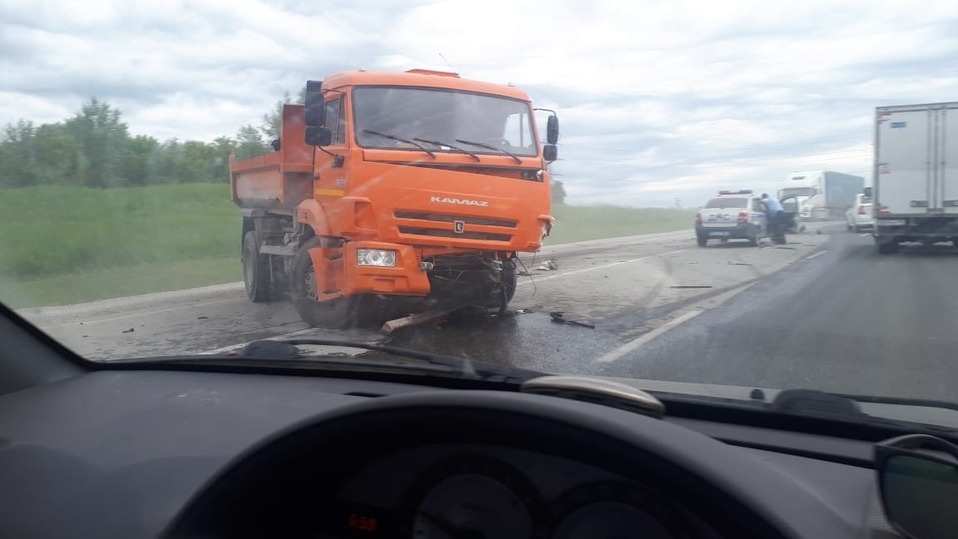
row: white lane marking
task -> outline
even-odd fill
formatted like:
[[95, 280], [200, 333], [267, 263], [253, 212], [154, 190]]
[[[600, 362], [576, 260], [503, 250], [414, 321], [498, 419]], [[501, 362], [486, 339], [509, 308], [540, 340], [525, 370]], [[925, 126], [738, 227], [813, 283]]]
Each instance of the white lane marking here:
[[810, 260], [816, 258], [825, 254], [829, 251], [827, 250], [822, 250], [806, 257], [805, 260]]
[[681, 249], [658, 254], [645, 256], [633, 259], [619, 261], [611, 263], [574, 270], [558, 274], [550, 275], [539, 278], [535, 278], [533, 273], [529, 275], [533, 279], [520, 281], [517, 286], [532, 283], [538, 283], [552, 279], [565, 277], [612, 267], [620, 265], [638, 262], [654, 258], [678, 253], [688, 251], [688, 249]]
[[[247, 345], [255, 341], [250, 341], [242, 343], [219, 348], [200, 353], [200, 355], [217, 354], [221, 354], [244, 348]], [[317, 328], [310, 327], [309, 328], [271, 337], [270, 339], [275, 339], [276, 337], [289, 338], [317, 331]]]
[[682, 315], [655, 329], [609, 352], [595, 360], [595, 363], [610, 363], [622, 358], [627, 354], [637, 349], [652, 340], [668, 332], [681, 324], [686, 322], [704, 312], [704, 310], [693, 310]]

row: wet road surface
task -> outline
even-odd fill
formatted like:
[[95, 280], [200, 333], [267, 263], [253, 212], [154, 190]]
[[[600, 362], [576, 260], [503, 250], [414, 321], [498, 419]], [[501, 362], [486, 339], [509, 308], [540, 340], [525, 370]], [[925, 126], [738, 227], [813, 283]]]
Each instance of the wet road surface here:
[[[552, 372], [595, 372], [604, 366], [594, 360], [681, 317], [688, 309], [714, 307], [723, 297], [817, 253], [830, 241], [827, 234], [794, 235], [787, 246], [748, 247], [744, 242], [714, 243], [704, 249], [697, 247], [690, 231], [548, 247], [536, 257], [522, 257], [528, 275], [521, 277], [517, 293], [506, 316], [496, 317], [468, 313], [398, 331], [386, 338], [377, 326], [337, 331], [313, 329], [302, 322], [288, 301], [254, 305], [247, 300], [240, 284], [23, 312], [55, 337], [85, 356], [98, 359], [232, 351], [256, 339], [295, 336], [353, 340], [374, 342]], [[589, 325], [593, 328], [555, 322], [549, 314], [560, 311], [564, 319]], [[559, 267], [550, 270], [540, 264], [554, 259]]]

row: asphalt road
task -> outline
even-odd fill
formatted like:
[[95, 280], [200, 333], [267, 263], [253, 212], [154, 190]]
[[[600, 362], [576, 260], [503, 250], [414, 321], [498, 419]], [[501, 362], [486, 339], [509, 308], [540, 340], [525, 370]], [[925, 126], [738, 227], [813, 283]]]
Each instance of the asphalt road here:
[[[716, 243], [706, 249], [697, 248], [691, 231], [547, 247], [538, 256], [522, 258], [528, 274], [522, 277], [507, 317], [459, 316], [404, 330], [385, 337], [377, 325], [341, 331], [313, 329], [302, 322], [288, 300], [262, 304], [250, 304], [240, 284], [103, 301], [80, 305], [20, 311], [25, 316], [85, 357], [107, 360], [131, 357], [231, 351], [257, 339], [288, 336], [329, 338], [375, 342], [556, 372], [583, 371], [598, 352], [616, 348], [620, 343], [668, 322], [673, 312], [691, 303], [705, 300], [772, 273], [808, 255], [828, 241], [827, 235], [795, 236], [790, 246], [751, 248], [740, 242]], [[552, 323], [550, 312], [562, 312], [567, 319], [593, 325], [595, 329]], [[540, 265], [547, 260], [555, 260], [559, 267], [547, 270]]]
[[906, 246], [899, 255], [877, 255], [870, 237], [836, 232], [824, 253], [760, 281], [716, 309], [706, 311], [624, 357], [604, 366], [598, 374], [636, 378], [774, 388], [811, 388], [844, 393], [953, 400], [958, 396], [958, 290], [953, 281], [958, 272], [958, 251], [949, 246]]
[[[949, 286], [958, 266], [958, 251], [946, 246], [906, 248], [898, 255], [878, 256], [869, 237], [845, 232], [833, 224], [791, 237], [789, 245], [753, 248], [733, 242], [698, 249], [690, 232], [623, 238], [546, 248], [536, 259], [524, 258], [529, 275], [523, 277], [509, 314], [502, 317], [463, 314], [383, 336], [377, 326], [330, 332], [305, 326], [288, 303], [250, 304], [238, 284], [25, 312], [30, 319], [85, 356], [97, 359], [188, 353], [229, 352], [255, 339], [292, 336], [346, 339], [375, 342], [551, 372], [595, 374], [633, 378], [771, 388], [802, 387], [849, 393], [952, 399], [958, 394], [958, 363], [951, 359], [958, 340], [958, 287]], [[589, 327], [557, 323], [549, 315], [556, 311]], [[558, 263], [558, 269], [539, 268], [539, 263], [552, 258]]]

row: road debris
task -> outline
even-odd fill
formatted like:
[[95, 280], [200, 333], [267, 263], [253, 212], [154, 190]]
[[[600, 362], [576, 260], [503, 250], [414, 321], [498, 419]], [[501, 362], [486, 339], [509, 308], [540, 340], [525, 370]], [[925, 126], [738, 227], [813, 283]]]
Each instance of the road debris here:
[[121, 333], [133, 333], [135, 330], [135, 328], [130, 328], [126, 330], [121, 331], [123, 332]]
[[571, 325], [595, 329], [595, 326], [593, 325], [564, 318], [564, 312], [551, 312], [550, 315], [553, 322], [561, 323]]
[[751, 266], [754, 265], [750, 263], [736, 262], [729, 261], [728, 263], [729, 265], [744, 266]]
[[554, 271], [558, 269], [558, 265], [557, 261], [553, 258], [543, 263], [536, 267], [536, 271]]

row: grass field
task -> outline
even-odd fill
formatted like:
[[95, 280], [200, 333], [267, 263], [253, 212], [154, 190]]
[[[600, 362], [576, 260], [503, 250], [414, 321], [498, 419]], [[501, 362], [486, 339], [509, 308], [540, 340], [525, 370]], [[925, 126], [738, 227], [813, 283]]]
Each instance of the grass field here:
[[[225, 184], [186, 184], [101, 190], [63, 187], [0, 189], [0, 301], [15, 308], [76, 303], [91, 300], [238, 281], [242, 279], [240, 264], [240, 219]], [[549, 245], [593, 239], [677, 230], [691, 227], [691, 211], [666, 209], [640, 209], [609, 206], [557, 206], [552, 210], [557, 220]]]

